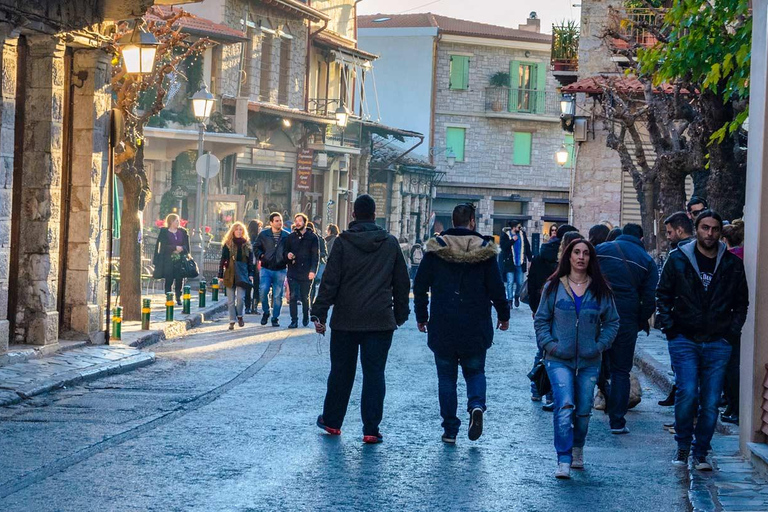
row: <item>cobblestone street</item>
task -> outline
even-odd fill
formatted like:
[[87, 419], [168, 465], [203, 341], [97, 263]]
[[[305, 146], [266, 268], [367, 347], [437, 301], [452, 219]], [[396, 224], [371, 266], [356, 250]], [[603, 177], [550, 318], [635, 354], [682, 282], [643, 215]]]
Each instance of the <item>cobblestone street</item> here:
[[362, 445], [358, 381], [341, 438], [329, 438], [313, 425], [321, 409], [328, 368], [328, 338], [319, 338], [307, 329], [292, 331], [260, 327], [254, 315], [244, 329], [229, 333], [224, 320], [208, 322], [185, 337], [153, 346], [157, 361], [151, 366], [68, 389], [52, 392], [0, 410], [0, 429], [4, 440], [0, 460], [0, 509], [9, 511], [80, 510], [510, 510], [531, 511], [562, 510], [687, 511], [687, 470], [670, 465], [675, 441], [660, 426], [672, 417], [672, 410], [655, 405], [661, 394], [646, 381], [644, 401], [628, 415], [629, 436], [611, 436], [604, 413], [595, 412], [585, 450], [587, 468], [569, 481], [556, 481], [552, 476], [556, 460], [552, 443], [552, 416], [530, 400], [526, 375], [534, 352], [532, 323], [527, 308], [513, 311], [511, 331], [498, 334], [488, 358], [489, 403], [484, 435], [474, 444], [466, 438], [466, 422], [455, 447], [442, 444], [433, 358], [412, 318], [395, 336], [387, 370], [388, 388], [382, 432], [386, 442], [375, 446]]

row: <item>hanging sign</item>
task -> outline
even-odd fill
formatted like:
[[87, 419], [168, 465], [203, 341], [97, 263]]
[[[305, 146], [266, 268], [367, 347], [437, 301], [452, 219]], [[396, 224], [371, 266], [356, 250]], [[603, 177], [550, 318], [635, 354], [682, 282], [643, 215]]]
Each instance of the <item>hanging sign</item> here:
[[301, 149], [298, 154], [295, 185], [295, 189], [301, 191], [309, 191], [311, 188], [311, 177], [314, 153], [313, 149]]

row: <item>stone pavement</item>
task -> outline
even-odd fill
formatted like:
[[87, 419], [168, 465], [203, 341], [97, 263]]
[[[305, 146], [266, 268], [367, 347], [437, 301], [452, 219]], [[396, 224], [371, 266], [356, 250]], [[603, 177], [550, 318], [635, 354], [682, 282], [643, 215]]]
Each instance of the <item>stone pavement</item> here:
[[[702, 472], [689, 468], [690, 482], [688, 497], [694, 512], [768, 512], [768, 481], [755, 471], [751, 464], [744, 459], [739, 450], [738, 427], [718, 421], [717, 432], [712, 440], [714, 472]], [[674, 380], [670, 362], [666, 339], [660, 332], [654, 330], [649, 337], [640, 332], [635, 355], [635, 363], [658, 385], [666, 392], [670, 391]]]

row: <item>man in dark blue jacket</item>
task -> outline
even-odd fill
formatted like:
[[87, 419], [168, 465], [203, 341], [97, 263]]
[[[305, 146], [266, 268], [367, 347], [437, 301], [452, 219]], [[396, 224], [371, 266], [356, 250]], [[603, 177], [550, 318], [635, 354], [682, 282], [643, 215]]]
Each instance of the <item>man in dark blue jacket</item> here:
[[303, 317], [302, 325], [306, 327], [309, 323], [310, 297], [310, 290], [318, 269], [319, 257], [318, 239], [313, 230], [308, 227], [308, 217], [303, 213], [299, 213], [294, 216], [293, 232], [288, 236], [284, 246], [284, 259], [288, 261], [287, 274], [290, 293], [289, 307], [291, 318], [291, 322], [288, 328], [293, 329], [298, 327], [298, 301], [302, 301]]
[[638, 332], [642, 330], [649, 331], [648, 322], [655, 309], [655, 292], [658, 281], [658, 268], [643, 246], [643, 228], [636, 224], [626, 224], [622, 230], [623, 234], [617, 237], [615, 241], [601, 244], [596, 249], [601, 270], [613, 289], [616, 305], [620, 318], [620, 326], [618, 334], [607, 355], [610, 365], [610, 385], [606, 405], [610, 420], [610, 429], [613, 434], [629, 434], [625, 418], [628, 407], [630, 391], [630, 372], [633, 365], [634, 353]]
[[[457, 377], [460, 364], [466, 382], [470, 420], [468, 435], [470, 440], [477, 440], [482, 433], [484, 412], [486, 408], [486, 380], [484, 370], [487, 349], [492, 345], [494, 330], [491, 314], [491, 304], [496, 308], [498, 319], [496, 328], [507, 331], [509, 325], [510, 309], [496, 259], [499, 250], [490, 237], [484, 237], [475, 231], [475, 214], [473, 205], [458, 205], [453, 212], [453, 227], [427, 242], [426, 253], [414, 280], [414, 304], [419, 330], [428, 334], [428, 345], [434, 353], [438, 377], [440, 411], [444, 433], [441, 439], [447, 443], [454, 443], [461, 423], [457, 416]], [[433, 302], [428, 313], [429, 293]]]
[[260, 280], [260, 295], [262, 303], [263, 313], [260, 325], [266, 325], [270, 317], [269, 297], [270, 289], [272, 293], [272, 327], [279, 327], [279, 318], [282, 305], [287, 262], [284, 257], [284, 247], [290, 232], [283, 229], [283, 219], [280, 213], [274, 212], [269, 215], [270, 229], [265, 229], [260, 232], [254, 244], [255, 257], [261, 263]]

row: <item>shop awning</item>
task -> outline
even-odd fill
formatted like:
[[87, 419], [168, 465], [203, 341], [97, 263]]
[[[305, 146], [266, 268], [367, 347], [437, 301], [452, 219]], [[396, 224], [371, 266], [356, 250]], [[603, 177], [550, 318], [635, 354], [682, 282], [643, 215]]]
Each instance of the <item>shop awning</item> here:
[[[174, 160], [181, 152], [198, 149], [199, 132], [195, 130], [174, 129], [146, 127], [144, 133], [147, 139], [147, 145], [145, 151], [145, 158], [151, 160]], [[234, 154], [242, 153], [248, 148], [258, 145], [259, 139], [238, 134], [205, 132], [204, 149], [221, 159]]]
[[328, 117], [310, 113], [305, 111], [289, 107], [263, 102], [254, 102], [252, 101], [247, 104], [250, 112], [258, 112], [300, 121], [316, 123], [316, 124], [329, 125], [336, 124], [335, 117]]

